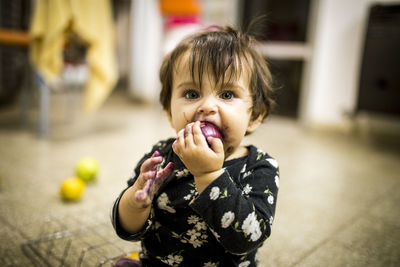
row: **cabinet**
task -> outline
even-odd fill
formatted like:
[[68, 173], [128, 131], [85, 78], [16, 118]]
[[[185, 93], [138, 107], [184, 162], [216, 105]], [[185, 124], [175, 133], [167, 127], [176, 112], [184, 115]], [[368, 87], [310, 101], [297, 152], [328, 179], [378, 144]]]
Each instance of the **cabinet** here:
[[357, 111], [362, 111], [400, 116], [400, 5], [373, 5], [370, 9], [369, 18], [365, 37], [364, 50], [361, 67], [358, 98]]
[[309, 0], [298, 0], [294, 1], [288, 0], [243, 0], [241, 5], [239, 18], [244, 29], [255, 18], [259, 16], [263, 16], [262, 23], [257, 26], [257, 35], [262, 44], [260, 50], [263, 55], [269, 64], [272, 73], [275, 79], [275, 84], [278, 89], [276, 93], [277, 108], [275, 113], [279, 115], [297, 118], [299, 115], [303, 86], [307, 72], [307, 66], [311, 53], [309, 38], [310, 14], [313, 1]]

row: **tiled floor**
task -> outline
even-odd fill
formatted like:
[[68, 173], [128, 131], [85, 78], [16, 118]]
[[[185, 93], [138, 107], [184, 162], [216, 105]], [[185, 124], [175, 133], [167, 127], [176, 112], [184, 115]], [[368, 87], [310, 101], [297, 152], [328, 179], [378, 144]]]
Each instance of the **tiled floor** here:
[[[116, 239], [109, 223], [109, 213], [113, 200], [122, 189], [134, 165], [156, 140], [174, 135], [161, 109], [135, 105], [123, 99], [118, 94], [113, 96], [99, 112], [91, 117], [75, 112], [71, 122], [63, 122], [65, 106], [56, 104], [52, 106], [52, 110], [63, 115], [53, 119], [51, 135], [48, 139], [38, 139], [34, 130], [34, 115], [26, 127], [19, 126], [17, 113], [11, 109], [0, 110], [0, 266], [90, 266], [107, 265], [113, 257], [137, 249], [137, 245]], [[280, 162], [281, 179], [276, 218], [271, 237], [260, 250], [261, 266], [400, 266], [400, 210], [397, 205], [400, 201], [400, 149], [392, 146], [380, 146], [355, 134], [347, 135], [329, 132], [318, 132], [306, 130], [290, 119], [273, 117], [247, 138], [246, 142], [255, 144], [277, 158]], [[87, 186], [83, 199], [77, 203], [65, 203], [61, 201], [58, 192], [60, 183], [67, 177], [73, 175], [74, 166], [78, 159], [87, 155], [95, 157], [101, 165], [101, 171], [96, 183]]]

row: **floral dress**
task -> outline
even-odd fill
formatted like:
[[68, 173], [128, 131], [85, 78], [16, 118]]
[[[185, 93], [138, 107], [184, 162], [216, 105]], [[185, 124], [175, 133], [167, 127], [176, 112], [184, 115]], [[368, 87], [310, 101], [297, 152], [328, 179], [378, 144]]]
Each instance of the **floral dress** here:
[[153, 199], [151, 213], [142, 231], [135, 234], [130, 234], [124, 231], [118, 221], [118, 207], [120, 198], [126, 189], [121, 194], [115, 202], [112, 214], [112, 223], [117, 233], [122, 239], [134, 241], [141, 241], [142, 250], [140, 254], [141, 263], [145, 266], [237, 266], [244, 267], [257, 265], [257, 250], [270, 235], [274, 216], [279, 185], [279, 171], [277, 161], [262, 151], [253, 146], [248, 146], [249, 155], [224, 162], [224, 173], [210, 184], [201, 194], [197, 193], [193, 177], [173, 151], [172, 144], [175, 138], [160, 142], [153, 147], [152, 151], [144, 156], [135, 169], [133, 176], [128, 182], [128, 187], [133, 185], [139, 175], [141, 164], [157, 149], [165, 159], [163, 166], [172, 161], [175, 167], [174, 171], [165, 181]]

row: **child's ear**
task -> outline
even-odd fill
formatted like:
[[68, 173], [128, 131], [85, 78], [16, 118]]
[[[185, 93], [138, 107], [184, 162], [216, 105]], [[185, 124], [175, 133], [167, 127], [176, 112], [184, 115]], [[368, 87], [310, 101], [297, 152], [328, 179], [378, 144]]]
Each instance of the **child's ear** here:
[[248, 134], [254, 132], [260, 125], [261, 124], [264, 117], [266, 113], [266, 111], [267, 110], [263, 109], [262, 113], [256, 118], [250, 121], [248, 126], [247, 129], [246, 133]]

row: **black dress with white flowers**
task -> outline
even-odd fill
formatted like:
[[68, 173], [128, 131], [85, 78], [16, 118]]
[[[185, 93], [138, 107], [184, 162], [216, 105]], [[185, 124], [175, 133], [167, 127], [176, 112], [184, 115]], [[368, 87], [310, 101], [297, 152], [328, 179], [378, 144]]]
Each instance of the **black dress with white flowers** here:
[[257, 266], [256, 251], [270, 235], [274, 216], [279, 185], [279, 173], [277, 161], [265, 153], [253, 146], [248, 146], [249, 153], [246, 157], [230, 160], [224, 163], [224, 173], [214, 181], [199, 195], [196, 189], [194, 179], [174, 152], [171, 146], [175, 139], [158, 142], [153, 148], [152, 151], [144, 156], [135, 169], [133, 176], [128, 182], [128, 187], [132, 186], [140, 172], [140, 165], [157, 149], [165, 159], [164, 165], [171, 161], [174, 163], [175, 169], [160, 188], [153, 200], [151, 214], [141, 232], [132, 235], [124, 231], [118, 221], [118, 208], [120, 197], [116, 200], [113, 208], [112, 217], [113, 225], [117, 233], [122, 239], [134, 241], [141, 240], [142, 250], [140, 254], [141, 261], [144, 266], [229, 266]]

